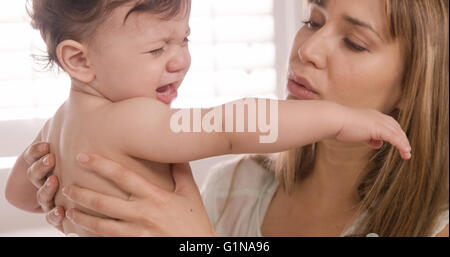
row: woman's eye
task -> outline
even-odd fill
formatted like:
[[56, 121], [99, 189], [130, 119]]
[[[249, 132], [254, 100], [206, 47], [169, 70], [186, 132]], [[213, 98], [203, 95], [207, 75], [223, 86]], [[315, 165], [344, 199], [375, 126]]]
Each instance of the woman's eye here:
[[184, 40], [185, 43], [189, 43], [190, 41], [188, 37], [185, 37]]
[[318, 29], [322, 26], [321, 25], [311, 20], [307, 20], [307, 21], [302, 22], [309, 27], [307, 28], [314, 29]]
[[345, 38], [344, 41], [347, 46], [349, 49], [357, 52], [362, 52], [367, 51], [369, 50], [353, 42], [347, 38]]

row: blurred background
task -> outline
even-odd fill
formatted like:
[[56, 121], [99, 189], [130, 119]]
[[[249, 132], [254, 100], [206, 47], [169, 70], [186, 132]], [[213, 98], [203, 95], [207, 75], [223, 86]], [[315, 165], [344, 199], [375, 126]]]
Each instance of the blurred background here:
[[[303, 0], [192, 0], [190, 49], [192, 57], [192, 66], [179, 93], [179, 97], [171, 106], [175, 108], [216, 106], [232, 100], [248, 97], [283, 98], [288, 55], [293, 38], [302, 21]], [[5, 200], [4, 191], [8, 175], [17, 157], [32, 141], [44, 123], [69, 96], [70, 81], [67, 75], [58, 71], [43, 72], [41, 67], [33, 61], [31, 54], [41, 54], [46, 48], [38, 32], [31, 28], [25, 8], [26, 0], [8, 0], [3, 2], [0, 11], [0, 236], [63, 236], [60, 232], [48, 225], [43, 214], [32, 214], [16, 209]], [[219, 162], [237, 156], [223, 156], [191, 162], [196, 182], [201, 186], [209, 168]]]

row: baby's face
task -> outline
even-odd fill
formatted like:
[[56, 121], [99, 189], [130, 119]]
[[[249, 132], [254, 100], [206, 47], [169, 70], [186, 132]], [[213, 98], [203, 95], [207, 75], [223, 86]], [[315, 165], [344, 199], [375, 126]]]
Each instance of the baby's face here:
[[190, 33], [189, 22], [189, 14], [182, 10], [177, 16], [164, 20], [159, 15], [141, 12], [133, 12], [124, 23], [125, 16], [133, 6], [128, 4], [115, 9], [107, 20], [100, 26], [88, 48], [88, 57], [96, 75], [95, 80], [92, 85], [109, 100], [115, 102], [137, 97], [148, 97], [157, 99], [169, 105], [177, 96], [177, 90], [182, 82], [190, 66], [191, 62], [187, 39]]

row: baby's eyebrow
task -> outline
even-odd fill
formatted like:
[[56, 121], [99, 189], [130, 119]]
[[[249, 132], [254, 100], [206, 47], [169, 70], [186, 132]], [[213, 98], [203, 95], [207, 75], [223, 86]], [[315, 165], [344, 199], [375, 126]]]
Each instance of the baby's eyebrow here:
[[[162, 41], [168, 41], [172, 39], [173, 37], [173, 35], [166, 35], [162, 36], [155, 38], [152, 39], [153, 42]], [[189, 26], [186, 30], [186, 31], [185, 35], [189, 35], [191, 33], [191, 29]]]

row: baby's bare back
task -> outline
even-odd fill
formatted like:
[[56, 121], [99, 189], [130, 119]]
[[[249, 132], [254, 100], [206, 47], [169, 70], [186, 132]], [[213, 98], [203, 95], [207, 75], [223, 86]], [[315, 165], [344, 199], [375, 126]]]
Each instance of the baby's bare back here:
[[[43, 132], [43, 140], [50, 143], [51, 153], [55, 154], [56, 162], [54, 174], [58, 176], [60, 182], [60, 186], [55, 198], [56, 206], [62, 206], [66, 209], [75, 207], [86, 213], [98, 216], [103, 216], [73, 203], [62, 195], [61, 190], [68, 185], [75, 185], [108, 195], [119, 197], [125, 200], [129, 198], [129, 194], [118, 189], [112, 182], [101, 177], [92, 172], [83, 169], [77, 164], [76, 157], [79, 153], [86, 152], [96, 154], [116, 162], [131, 170], [136, 172], [151, 182], [173, 192], [174, 185], [170, 170], [169, 164], [157, 163], [132, 157], [124, 153], [117, 147], [123, 138], [111, 134], [104, 126], [102, 117], [106, 117], [112, 103], [104, 99], [77, 92], [72, 92], [70, 98], [62, 105], [48, 124], [47, 128]], [[65, 234], [75, 233], [81, 236], [96, 236], [84, 230], [76, 227], [66, 219], [63, 224]], [[114, 117], [115, 121], [120, 121], [121, 117]]]

